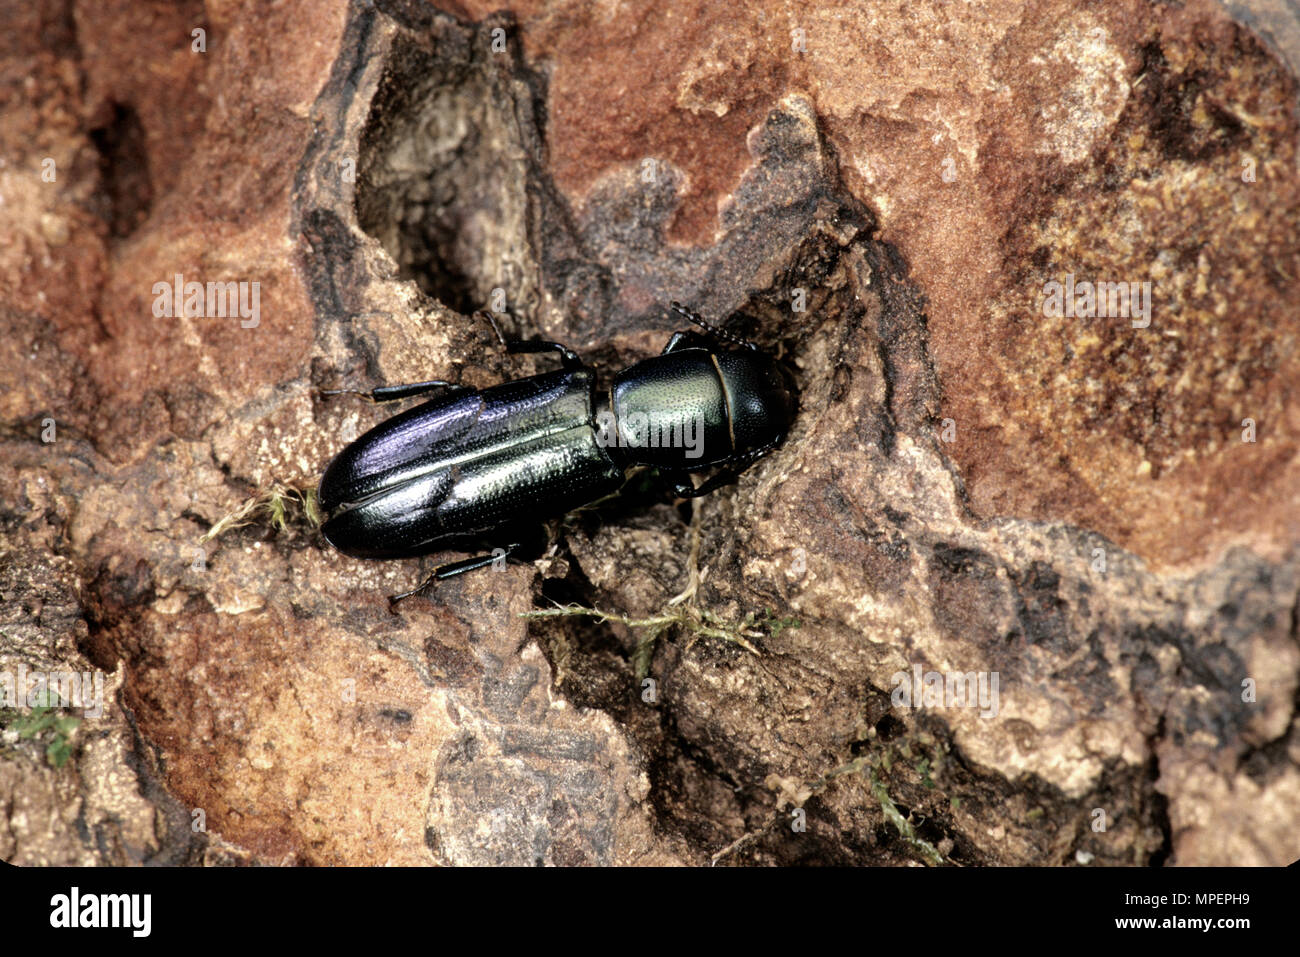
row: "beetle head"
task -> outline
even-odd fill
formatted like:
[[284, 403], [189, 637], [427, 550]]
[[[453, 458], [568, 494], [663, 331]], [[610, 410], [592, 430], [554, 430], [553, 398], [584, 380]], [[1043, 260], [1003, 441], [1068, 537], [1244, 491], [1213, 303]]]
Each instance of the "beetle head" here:
[[739, 455], [765, 447], [785, 436], [792, 424], [797, 410], [797, 393], [793, 379], [786, 368], [766, 353], [753, 349], [717, 351], [715, 357], [729, 406], [735, 453]]

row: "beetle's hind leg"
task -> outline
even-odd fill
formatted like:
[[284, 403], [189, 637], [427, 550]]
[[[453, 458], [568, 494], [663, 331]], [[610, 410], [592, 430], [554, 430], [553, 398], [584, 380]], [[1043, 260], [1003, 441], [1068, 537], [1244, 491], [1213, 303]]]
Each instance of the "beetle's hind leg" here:
[[490, 554], [476, 556], [437, 566], [419, 586], [406, 592], [389, 597], [390, 610], [395, 609], [396, 605], [408, 598], [423, 594], [435, 583], [488, 565], [494, 562], [508, 558], [512, 552], [521, 547], [518, 542], [497, 550]]
[[321, 391], [321, 396], [354, 395], [375, 403], [382, 403], [415, 397], [437, 391], [451, 391], [467, 389], [467, 386], [440, 380], [429, 380], [422, 382], [378, 387], [371, 390], [342, 389]]
[[502, 348], [509, 354], [559, 352], [563, 367], [567, 370], [582, 368], [585, 364], [575, 351], [560, 343], [546, 340], [531, 340], [507, 339], [503, 334], [492, 313], [485, 310], [479, 310], [474, 315], [480, 318], [485, 318], [490, 324]]

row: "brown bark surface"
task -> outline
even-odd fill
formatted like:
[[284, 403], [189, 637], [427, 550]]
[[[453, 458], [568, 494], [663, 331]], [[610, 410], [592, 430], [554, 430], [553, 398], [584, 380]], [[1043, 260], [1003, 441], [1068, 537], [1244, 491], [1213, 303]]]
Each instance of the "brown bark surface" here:
[[[0, 711], [0, 858], [21, 863], [464, 863], [1281, 864], [1300, 858], [1300, 454], [1300, 192], [1296, 112], [1300, 27], [1271, 4], [1033, 3], [672, 3], [614, 11], [586, 1], [430, 5], [418, 0], [204, 4], [0, 2], [0, 673], [101, 672], [105, 714], [24, 738], [25, 710]], [[392, 412], [319, 391], [441, 378], [480, 387], [551, 366], [552, 358], [504, 357], [473, 310], [504, 307], [511, 332], [567, 342], [606, 375], [663, 348], [674, 298], [756, 340], [796, 372], [801, 413], [784, 447], [690, 510], [639, 478], [624, 497], [558, 520], [542, 560], [451, 579], [391, 614], [385, 596], [412, 587], [435, 560], [365, 563], [330, 550], [299, 500], [343, 444]], [[1045, 312], [1045, 283], [1151, 281], [1151, 325]], [[258, 283], [258, 316], [156, 315], [156, 285], [182, 281]], [[997, 674], [997, 707], [901, 707], [890, 695], [911, 672]], [[610, 617], [523, 615], [574, 603]]]

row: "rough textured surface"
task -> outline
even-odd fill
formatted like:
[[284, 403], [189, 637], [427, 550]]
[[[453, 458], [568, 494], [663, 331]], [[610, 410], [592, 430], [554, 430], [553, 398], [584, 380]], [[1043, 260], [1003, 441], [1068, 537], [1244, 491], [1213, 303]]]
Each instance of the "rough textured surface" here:
[[[621, 13], [583, 2], [435, 8], [414, 0], [347, 5], [302, 1], [274, 8], [69, 3], [0, 7], [0, 363], [6, 387], [0, 399], [0, 669], [102, 670], [111, 707], [77, 726], [71, 760], [56, 769], [8, 713], [0, 742], [0, 857], [27, 862], [386, 863], [1284, 863], [1299, 857], [1300, 505], [1295, 294], [1300, 260], [1295, 58], [1285, 20], [1237, 7], [1282, 47], [1278, 56], [1212, 5], [966, 4], [679, 4]], [[754, 337], [797, 370], [802, 412], [787, 445], [724, 492], [679, 509], [651, 484], [558, 523], [542, 561], [455, 579], [391, 616], [383, 597], [418, 580], [421, 562], [362, 564], [329, 551], [299, 508], [277, 529], [265, 516], [199, 544], [219, 519], [278, 484], [308, 489], [340, 445], [388, 413], [315, 390], [439, 377], [481, 386], [548, 362], [500, 356], [470, 310], [504, 306], [516, 331], [567, 341], [605, 370], [661, 349], [673, 297]], [[1046, 316], [1043, 284], [1070, 274], [1093, 281], [1152, 281], [1152, 324]], [[185, 279], [260, 283], [260, 319], [155, 316], [153, 286]], [[895, 706], [895, 674], [912, 670], [997, 673], [998, 709]], [[519, 617], [558, 602], [596, 606], [625, 620]], [[680, 617], [654, 640], [625, 619]]]

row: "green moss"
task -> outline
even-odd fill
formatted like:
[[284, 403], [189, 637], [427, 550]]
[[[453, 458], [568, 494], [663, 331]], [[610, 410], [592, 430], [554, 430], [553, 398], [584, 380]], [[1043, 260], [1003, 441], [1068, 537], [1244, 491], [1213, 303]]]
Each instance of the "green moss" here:
[[786, 628], [801, 628], [802, 621], [795, 617], [779, 618], [775, 617], [769, 608], [764, 608], [764, 616], [759, 621], [767, 630], [772, 637], [777, 638]]
[[638, 687], [648, 677], [658, 637], [662, 632], [655, 631], [640, 639], [633, 655], [633, 665], [635, 680]]
[[933, 845], [917, 836], [911, 824], [898, 810], [892, 801], [883, 783], [872, 770], [870, 774], [871, 791], [879, 804], [885, 817], [895, 828], [904, 841], [927, 863], [937, 867], [945, 862], [943, 857]]
[[921, 779], [924, 786], [929, 789], [933, 789], [935, 784], [931, 776], [931, 767], [930, 760], [927, 756], [916, 763], [916, 770]]
[[291, 520], [300, 514], [313, 529], [323, 523], [315, 488], [301, 489], [277, 482], [268, 489], [251, 497], [233, 511], [220, 519], [199, 539], [200, 543], [215, 539], [226, 532], [260, 522], [266, 523], [279, 532], [286, 531]]
[[879, 772], [882, 768], [888, 773], [889, 762], [887, 750], [879, 755], [864, 755], [831, 771], [821, 779], [809, 785], [808, 790], [814, 794], [826, 789], [835, 780], [846, 775], [866, 774], [871, 793], [879, 806], [886, 821], [891, 824], [911, 850], [926, 863], [936, 867], [946, 863], [942, 855], [932, 844], [917, 836], [909, 820], [904, 817], [892, 800]]
[[45, 751], [47, 760], [56, 768], [62, 767], [71, 755], [71, 745], [72, 737], [80, 723], [80, 719], [61, 715], [56, 708], [49, 706], [48, 692], [44, 704], [26, 713], [10, 709], [0, 709], [0, 726], [17, 731], [20, 739], [49, 738]]
[[764, 636], [756, 630], [753, 615], [748, 615], [740, 622], [730, 622], [713, 613], [692, 605], [670, 606], [656, 616], [637, 618], [575, 604], [550, 608], [521, 613], [524, 618], [579, 617], [594, 618], [602, 622], [616, 622], [644, 633], [634, 655], [638, 683], [648, 672], [649, 662], [653, 656], [654, 644], [658, 637], [671, 628], [678, 627], [689, 636], [688, 647], [700, 638], [712, 638], [735, 644], [755, 655], [761, 655], [761, 651], [750, 641]]

